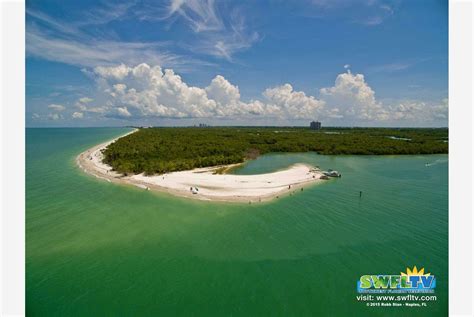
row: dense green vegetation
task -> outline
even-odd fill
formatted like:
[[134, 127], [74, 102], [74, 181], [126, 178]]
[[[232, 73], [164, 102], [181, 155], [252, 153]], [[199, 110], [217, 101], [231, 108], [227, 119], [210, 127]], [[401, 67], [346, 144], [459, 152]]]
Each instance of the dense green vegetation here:
[[135, 133], [121, 138], [109, 146], [104, 152], [104, 162], [112, 166], [115, 170], [125, 174], [143, 172], [151, 174], [226, 164], [239, 163], [269, 152], [305, 152], [312, 151], [322, 154], [347, 154], [370, 155], [405, 154], [425, 154], [448, 153], [448, 143], [444, 142], [448, 137], [448, 128], [432, 129], [414, 129], [404, 128], [399, 129], [377, 128], [327, 128], [317, 131], [306, 128], [254, 127], [215, 127], [213, 128], [151, 128], [141, 129]]

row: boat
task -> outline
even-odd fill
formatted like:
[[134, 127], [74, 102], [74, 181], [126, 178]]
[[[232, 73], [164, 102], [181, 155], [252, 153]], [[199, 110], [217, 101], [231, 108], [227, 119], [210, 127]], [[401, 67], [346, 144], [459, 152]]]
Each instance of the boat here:
[[324, 171], [323, 173], [325, 176], [332, 177], [340, 177], [342, 176], [339, 172], [335, 170], [329, 169], [328, 171]]

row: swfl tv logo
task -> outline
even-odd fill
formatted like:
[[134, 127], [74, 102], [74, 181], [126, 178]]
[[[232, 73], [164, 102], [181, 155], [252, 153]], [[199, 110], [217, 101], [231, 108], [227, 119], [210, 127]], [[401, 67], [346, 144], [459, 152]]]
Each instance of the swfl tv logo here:
[[415, 293], [413, 292], [422, 293], [434, 293], [434, 289], [436, 288], [436, 280], [435, 276], [425, 272], [423, 267], [419, 271], [415, 265], [413, 269], [407, 268], [406, 273], [402, 272], [398, 275], [362, 275], [357, 283], [357, 291], [360, 293]]

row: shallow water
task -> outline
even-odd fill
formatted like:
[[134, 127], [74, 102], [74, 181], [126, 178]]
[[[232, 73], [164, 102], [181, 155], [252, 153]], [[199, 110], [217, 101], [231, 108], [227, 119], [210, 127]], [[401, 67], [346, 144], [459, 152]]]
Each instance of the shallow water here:
[[[33, 316], [148, 316], [152, 315], [171, 316], [372, 316], [443, 316], [447, 315], [448, 221], [448, 155], [413, 156], [323, 156], [312, 153], [266, 155], [233, 172], [239, 174], [266, 173], [299, 162], [303, 162], [339, 170], [343, 176], [269, 203], [251, 205], [194, 201], [101, 181], [83, 173], [75, 164], [76, 155], [89, 147], [124, 133], [127, 129], [96, 128], [92, 129], [27, 129], [26, 287], [27, 313]], [[366, 307], [364, 303], [356, 301], [356, 282], [363, 274], [398, 274], [416, 264], [437, 277], [436, 301], [423, 308], [390, 308]]]

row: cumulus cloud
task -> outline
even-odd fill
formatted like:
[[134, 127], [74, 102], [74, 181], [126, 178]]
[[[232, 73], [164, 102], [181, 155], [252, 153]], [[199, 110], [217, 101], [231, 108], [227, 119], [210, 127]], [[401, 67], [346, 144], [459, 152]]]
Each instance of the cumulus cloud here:
[[222, 76], [218, 75], [212, 80], [210, 85], [205, 89], [207, 93], [208, 97], [217, 101], [221, 105], [237, 103], [240, 99], [240, 92], [238, 86], [233, 85]]
[[379, 101], [376, 100], [375, 93], [369, 85], [365, 81], [364, 75], [360, 74], [352, 74], [349, 70], [347, 73], [339, 74], [336, 79], [334, 86], [327, 88], [322, 88], [320, 91], [320, 98], [325, 100], [329, 108], [336, 109], [339, 114], [344, 117], [349, 117], [359, 119], [365, 121], [384, 120], [388, 120], [388, 112]]
[[76, 104], [80, 110], [91, 112], [95, 109], [107, 116], [127, 118], [153, 117], [170, 118], [226, 118], [236, 116], [270, 116], [282, 118], [314, 118], [322, 109], [325, 103], [312, 96], [308, 96], [303, 92], [294, 91], [292, 86], [288, 84], [266, 90], [263, 95], [266, 97], [266, 101], [254, 100], [247, 102], [242, 101], [238, 86], [232, 84], [221, 75], [216, 76], [207, 87], [203, 88], [188, 85], [171, 69], [164, 70], [158, 66], [151, 66], [147, 64], [141, 64], [134, 67], [119, 65], [115, 67], [96, 67], [91, 72], [101, 90], [102, 96], [97, 99], [104, 101], [102, 106], [85, 105], [80, 99]]
[[86, 104], [92, 102], [94, 99], [87, 97], [83, 97], [79, 99], [79, 103], [80, 102], [84, 104]]
[[81, 113], [89, 113], [90, 115], [117, 118], [123, 120], [134, 120], [142, 118], [169, 118], [173, 119], [192, 118], [232, 119], [247, 120], [260, 119], [307, 120], [318, 119], [341, 124], [355, 123], [414, 122], [447, 120], [448, 100], [437, 104], [415, 101], [408, 101], [386, 104], [376, 99], [375, 93], [362, 74], [352, 74], [350, 70], [337, 76], [333, 86], [320, 89], [319, 96], [313, 96], [298, 90], [288, 83], [266, 89], [260, 99], [243, 100], [238, 86], [231, 83], [223, 75], [217, 75], [205, 88], [189, 85], [177, 74], [172, 70], [142, 63], [136, 66], [119, 65], [97, 67], [87, 71], [97, 84], [98, 94], [92, 98], [86, 97], [78, 99], [75, 105]]
[[43, 113], [36, 113], [36, 112], [32, 114], [31, 118], [35, 121], [56, 121], [64, 119], [64, 118], [63, 114], [57, 112]]
[[118, 65], [120, 66], [110, 67], [99, 66], [95, 68], [94, 67], [94, 72], [98, 75], [105, 79], [110, 79], [121, 80], [125, 78], [128, 74], [131, 69], [125, 65], [123, 64]]
[[72, 118], [75, 119], [82, 119], [84, 116], [85, 115], [81, 112], [75, 112], [72, 114]]
[[47, 118], [51, 120], [56, 121], [62, 119], [63, 119], [63, 115], [56, 113], [51, 113], [49, 114], [48, 114]]
[[127, 108], [125, 107], [117, 107], [116, 110], [117, 115], [121, 117], [130, 117], [131, 115]]
[[396, 105], [390, 106], [389, 108], [391, 116], [394, 120], [408, 121], [412, 121], [417, 120], [420, 118], [430, 118], [433, 120], [439, 120], [444, 121], [447, 125], [448, 119], [448, 115], [449, 111], [448, 106], [448, 99], [446, 98], [438, 103], [431, 103], [416, 101], [403, 101]]
[[96, 112], [98, 111], [93, 111], [94, 108], [88, 108], [87, 105], [93, 101], [94, 101], [94, 99], [89, 97], [81, 97], [76, 101], [75, 106], [77, 108], [81, 111], [85, 111]]
[[54, 111], [64, 111], [66, 109], [63, 105], [57, 104], [52, 104], [48, 105], [48, 108]]
[[270, 102], [273, 105], [286, 117], [297, 119], [310, 119], [321, 115], [325, 104], [323, 100], [318, 100], [312, 96], [307, 96], [303, 91], [294, 91], [293, 87], [289, 84], [286, 84], [278, 87], [266, 89], [263, 94]]

